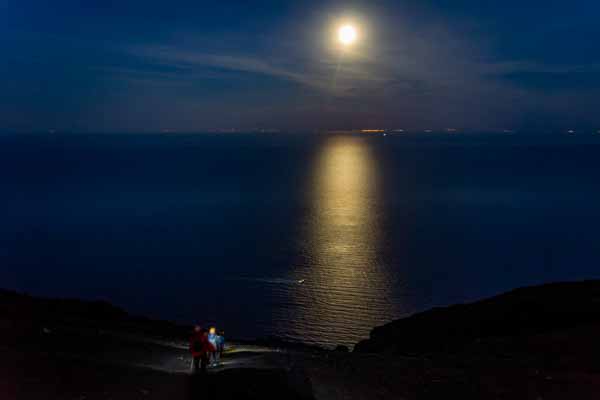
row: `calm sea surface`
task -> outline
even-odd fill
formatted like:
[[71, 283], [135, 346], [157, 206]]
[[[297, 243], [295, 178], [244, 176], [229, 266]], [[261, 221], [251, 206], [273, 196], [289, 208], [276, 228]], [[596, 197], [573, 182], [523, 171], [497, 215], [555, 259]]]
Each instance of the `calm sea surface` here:
[[600, 277], [600, 137], [538, 137], [471, 135], [312, 136], [308, 135], [139, 135], [102, 135], [0, 136], [0, 287], [28, 292], [36, 295], [106, 299], [134, 313], [186, 322], [214, 323], [226, 330], [229, 337], [247, 338], [273, 336], [328, 346], [354, 343], [367, 336], [372, 327], [429, 307], [477, 299], [519, 286], [552, 281]]

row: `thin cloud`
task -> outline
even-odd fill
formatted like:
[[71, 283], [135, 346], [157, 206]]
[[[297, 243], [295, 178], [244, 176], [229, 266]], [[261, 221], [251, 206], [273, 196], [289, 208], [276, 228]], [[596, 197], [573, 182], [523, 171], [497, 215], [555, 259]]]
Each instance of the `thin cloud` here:
[[185, 65], [192, 68], [212, 68], [223, 69], [236, 72], [255, 73], [274, 77], [294, 82], [321, 90], [329, 90], [327, 83], [322, 76], [316, 75], [311, 75], [299, 72], [287, 67], [270, 63], [260, 58], [236, 55], [224, 55], [196, 52], [170, 47], [158, 46], [156, 47], [146, 47], [133, 49], [132, 53], [149, 61], [164, 64], [170, 64]]

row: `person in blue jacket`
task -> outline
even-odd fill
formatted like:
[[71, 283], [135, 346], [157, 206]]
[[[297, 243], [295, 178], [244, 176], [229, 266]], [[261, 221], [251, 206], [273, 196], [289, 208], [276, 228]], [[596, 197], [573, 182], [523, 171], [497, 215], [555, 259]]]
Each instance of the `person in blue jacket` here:
[[217, 335], [215, 327], [211, 327], [209, 331], [208, 337], [208, 341], [212, 344], [213, 348], [209, 356], [210, 360], [210, 365], [213, 366], [217, 366], [219, 363], [218, 339], [219, 336]]

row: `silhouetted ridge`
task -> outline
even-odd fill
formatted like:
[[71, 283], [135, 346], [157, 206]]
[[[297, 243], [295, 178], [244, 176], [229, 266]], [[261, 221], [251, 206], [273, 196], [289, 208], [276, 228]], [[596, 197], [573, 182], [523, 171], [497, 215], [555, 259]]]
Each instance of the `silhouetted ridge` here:
[[558, 283], [526, 288], [520, 288], [498, 296], [472, 303], [432, 309], [373, 329], [369, 339], [362, 341], [356, 345], [355, 352], [388, 352], [396, 354], [419, 354], [443, 352], [460, 352], [470, 346], [492, 338], [509, 338], [513, 341], [524, 341], [533, 336], [554, 334], [567, 330], [575, 330], [585, 327], [600, 326], [600, 280], [571, 283]]

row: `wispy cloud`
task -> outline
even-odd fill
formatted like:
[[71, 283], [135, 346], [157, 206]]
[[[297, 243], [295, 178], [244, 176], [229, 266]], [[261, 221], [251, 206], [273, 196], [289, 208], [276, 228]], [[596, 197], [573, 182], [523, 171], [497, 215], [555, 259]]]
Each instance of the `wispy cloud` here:
[[329, 90], [328, 83], [320, 73], [310, 73], [281, 64], [270, 62], [263, 58], [240, 55], [226, 55], [210, 53], [203, 53], [174, 47], [158, 46], [148, 46], [132, 48], [132, 54], [142, 57], [148, 61], [159, 64], [178, 65], [183, 65], [194, 70], [210, 68], [238, 72], [260, 74], [294, 82], [321, 90]]

